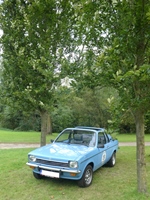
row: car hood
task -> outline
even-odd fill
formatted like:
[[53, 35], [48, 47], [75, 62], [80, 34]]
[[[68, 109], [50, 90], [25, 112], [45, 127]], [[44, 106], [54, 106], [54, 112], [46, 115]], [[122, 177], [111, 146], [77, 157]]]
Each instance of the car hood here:
[[67, 160], [78, 160], [82, 157], [83, 157], [88, 153], [91, 151], [92, 151], [93, 147], [89, 147], [82, 145], [69, 144], [61, 143], [53, 143], [37, 149], [29, 153], [31, 156], [31, 154], [37, 157], [45, 159], [58, 160], [62, 161]]

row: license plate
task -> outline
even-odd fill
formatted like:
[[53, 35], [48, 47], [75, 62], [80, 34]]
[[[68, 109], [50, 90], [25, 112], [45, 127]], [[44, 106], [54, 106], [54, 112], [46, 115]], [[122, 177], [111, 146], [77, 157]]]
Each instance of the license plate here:
[[60, 176], [60, 173], [59, 172], [55, 172], [43, 170], [42, 171], [41, 169], [40, 174], [48, 177], [57, 178], [61, 177]]

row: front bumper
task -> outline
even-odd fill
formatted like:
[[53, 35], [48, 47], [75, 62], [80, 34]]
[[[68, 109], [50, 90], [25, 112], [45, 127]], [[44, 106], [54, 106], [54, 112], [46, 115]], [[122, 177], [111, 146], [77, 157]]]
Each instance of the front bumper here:
[[52, 171], [62, 172], [71, 173], [78, 174], [82, 171], [78, 170], [67, 169], [61, 168], [62, 169], [59, 168], [49, 167], [41, 165], [30, 163], [27, 162], [26, 164], [30, 167], [33, 168], [37, 168], [44, 169]]

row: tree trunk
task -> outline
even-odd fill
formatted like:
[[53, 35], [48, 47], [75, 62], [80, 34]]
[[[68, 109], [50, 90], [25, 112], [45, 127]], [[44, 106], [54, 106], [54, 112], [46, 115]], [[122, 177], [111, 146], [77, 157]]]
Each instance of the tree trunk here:
[[51, 134], [52, 132], [51, 118], [48, 112], [47, 113], [47, 134]]
[[146, 174], [146, 168], [145, 153], [145, 149], [144, 132], [144, 113], [140, 111], [137, 111], [135, 114], [136, 132], [136, 150], [137, 168], [137, 182], [138, 192], [142, 193], [146, 193], [147, 189]]
[[46, 145], [46, 141], [47, 127], [47, 111], [46, 110], [42, 110], [40, 111], [41, 117], [41, 140], [40, 145], [42, 146]]

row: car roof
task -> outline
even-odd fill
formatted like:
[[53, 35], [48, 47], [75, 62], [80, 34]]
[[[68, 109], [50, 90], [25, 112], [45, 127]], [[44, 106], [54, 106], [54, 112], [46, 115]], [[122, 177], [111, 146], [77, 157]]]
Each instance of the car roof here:
[[102, 132], [104, 132], [105, 129], [104, 128], [94, 127], [81, 126], [78, 126], [74, 128], [81, 129], [85, 129], [94, 130]]

